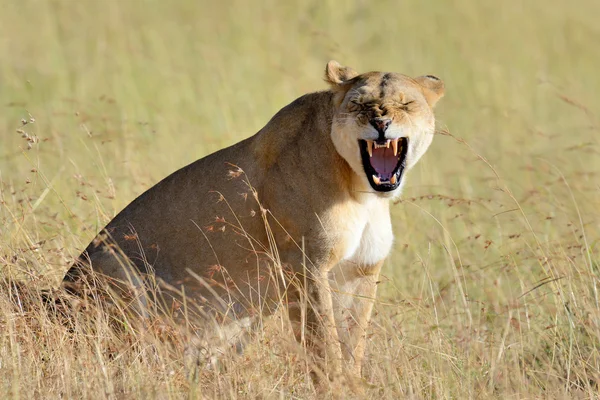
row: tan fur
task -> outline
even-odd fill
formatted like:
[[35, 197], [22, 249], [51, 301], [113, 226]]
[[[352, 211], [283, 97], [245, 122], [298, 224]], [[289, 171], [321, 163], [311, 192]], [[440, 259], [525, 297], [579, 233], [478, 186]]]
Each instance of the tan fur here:
[[[367, 120], [384, 114], [393, 118], [388, 132], [392, 138], [409, 137], [406, 170], [418, 160], [430, 144], [434, 127], [432, 108], [444, 91], [442, 81], [429, 76], [414, 79], [395, 73], [372, 72], [361, 75], [333, 61], [327, 64], [325, 77], [330, 90], [305, 95], [283, 108], [255, 135], [232, 146], [207, 156], [173, 173], [140, 196], [117, 215], [87, 248], [65, 278], [65, 285], [71, 286], [92, 270], [118, 280], [125, 280], [137, 289], [150, 277], [158, 282], [164, 297], [160, 302], [166, 310], [174, 310], [173, 301], [182, 301], [182, 293], [186, 294], [187, 318], [198, 327], [213, 323], [222, 326], [244, 320], [243, 325], [260, 314], [270, 314], [283, 302], [290, 304], [290, 317], [297, 327], [303, 319], [306, 325], [298, 333], [314, 351], [316, 361], [330, 377], [340, 372], [345, 362], [353, 373], [359, 374], [365, 346], [365, 335], [374, 301], [380, 269], [393, 244], [388, 201], [399, 194], [401, 188], [385, 193], [376, 191], [369, 185], [361, 164], [357, 140], [372, 138], [376, 133]], [[127, 256], [140, 276], [133, 277], [118, 270]], [[303, 302], [308, 303], [308, 309], [298, 312]]]

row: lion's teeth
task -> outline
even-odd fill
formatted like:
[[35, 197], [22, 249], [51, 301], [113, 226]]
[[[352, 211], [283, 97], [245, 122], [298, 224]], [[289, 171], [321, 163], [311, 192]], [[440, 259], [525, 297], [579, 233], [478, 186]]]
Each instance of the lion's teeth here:
[[378, 185], [382, 182], [381, 181], [380, 178], [375, 175], [372, 175], [372, 178], [375, 184]]
[[398, 152], [398, 143], [399, 139], [394, 139], [396, 140], [392, 140], [391, 142], [394, 156], [397, 156]]
[[386, 144], [386, 148], [389, 148], [390, 146], [390, 144], [391, 140], [387, 140]]
[[371, 141], [367, 140], [367, 149], [370, 157], [372, 157], [373, 149], [373, 141]]
[[394, 176], [393, 174], [390, 180], [390, 182], [392, 185], [396, 184], [397, 180], [395, 173]]

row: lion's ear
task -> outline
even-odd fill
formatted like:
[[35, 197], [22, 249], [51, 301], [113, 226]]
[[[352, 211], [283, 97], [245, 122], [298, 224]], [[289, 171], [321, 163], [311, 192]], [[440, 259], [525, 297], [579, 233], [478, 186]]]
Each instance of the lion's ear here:
[[441, 79], [433, 75], [426, 75], [415, 78], [415, 81], [420, 84], [423, 89], [423, 93], [427, 102], [432, 109], [439, 99], [444, 96], [445, 90], [445, 85]]
[[336, 61], [332, 60], [327, 63], [325, 71], [325, 79], [331, 86], [339, 85], [359, 75], [351, 68], [343, 66]]

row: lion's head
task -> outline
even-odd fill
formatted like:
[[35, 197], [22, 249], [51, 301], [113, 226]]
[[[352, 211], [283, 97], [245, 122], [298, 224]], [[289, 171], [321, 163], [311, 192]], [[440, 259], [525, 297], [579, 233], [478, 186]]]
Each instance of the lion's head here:
[[374, 191], [387, 196], [398, 194], [402, 185], [405, 171], [413, 167], [429, 146], [433, 137], [435, 122], [433, 108], [435, 104], [444, 94], [444, 83], [432, 74], [413, 78], [397, 73], [371, 72], [359, 75], [353, 70], [334, 61], [327, 63], [325, 78], [332, 88], [337, 109], [333, 117], [331, 134], [333, 142], [338, 152], [349, 164], [353, 170], [367, 182]]

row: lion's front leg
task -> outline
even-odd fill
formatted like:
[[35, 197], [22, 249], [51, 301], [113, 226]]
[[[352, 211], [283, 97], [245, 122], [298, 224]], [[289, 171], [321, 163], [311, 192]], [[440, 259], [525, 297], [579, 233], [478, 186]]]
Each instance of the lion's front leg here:
[[331, 274], [333, 290], [333, 308], [343, 357], [350, 373], [357, 377], [361, 376], [362, 361], [364, 356], [366, 341], [366, 336], [375, 300], [379, 275], [384, 260], [373, 265], [361, 266], [347, 262], [339, 265]]
[[296, 338], [300, 343], [305, 344], [310, 361], [313, 365], [311, 374], [313, 382], [318, 389], [322, 389], [327, 386], [327, 381], [332, 381], [341, 376], [342, 357], [334, 314], [331, 287], [326, 273], [319, 271], [313, 271], [308, 273], [303, 282], [296, 282], [296, 293], [294, 302], [289, 307], [289, 316], [293, 326]]
[[335, 378], [341, 374], [341, 362], [342, 358], [335, 318], [334, 313], [331, 286], [327, 277], [327, 273], [319, 272], [315, 279], [311, 279], [307, 289], [308, 297], [308, 304], [306, 318], [306, 323], [307, 343], [315, 353], [317, 367], [323, 370], [330, 380]]

